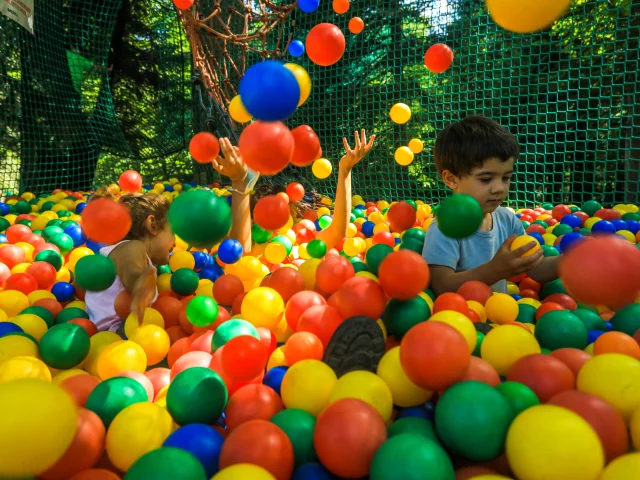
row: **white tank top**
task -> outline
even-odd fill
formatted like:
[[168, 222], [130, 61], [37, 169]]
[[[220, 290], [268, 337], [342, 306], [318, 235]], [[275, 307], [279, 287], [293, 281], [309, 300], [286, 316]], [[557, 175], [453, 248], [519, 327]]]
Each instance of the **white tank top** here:
[[[96, 325], [99, 331], [110, 331], [115, 332], [123, 322], [116, 314], [114, 304], [116, 298], [125, 288], [120, 278], [116, 277], [115, 281], [108, 289], [98, 292], [86, 292], [85, 299], [87, 311], [91, 321]], [[126, 240], [100, 249], [100, 254], [107, 257], [119, 246], [127, 242]], [[156, 301], [158, 297], [157, 288], [152, 303]], [[152, 266], [151, 260], [147, 257], [148, 263]]]

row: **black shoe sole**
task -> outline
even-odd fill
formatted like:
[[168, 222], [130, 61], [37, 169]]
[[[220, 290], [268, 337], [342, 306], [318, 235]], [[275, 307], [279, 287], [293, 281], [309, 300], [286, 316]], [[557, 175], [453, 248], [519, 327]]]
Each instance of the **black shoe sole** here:
[[353, 317], [344, 321], [335, 331], [324, 353], [323, 362], [330, 366], [339, 377], [351, 371], [364, 370], [376, 373], [378, 364], [386, 349], [386, 344], [383, 333], [379, 325], [369, 317]]

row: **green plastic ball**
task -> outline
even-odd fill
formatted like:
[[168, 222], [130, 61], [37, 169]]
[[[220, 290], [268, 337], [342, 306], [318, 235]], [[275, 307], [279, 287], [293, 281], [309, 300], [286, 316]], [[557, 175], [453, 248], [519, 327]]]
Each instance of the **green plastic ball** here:
[[[45, 240], [45, 241], [50, 243], [51, 240], [54, 236], [65, 233], [61, 227], [57, 226], [62, 223], [60, 220], [51, 220], [47, 225], [42, 232], [42, 236]], [[58, 225], [51, 225], [51, 222], [55, 221], [59, 222]]]
[[506, 381], [495, 387], [497, 391], [505, 397], [516, 416], [520, 414], [523, 411], [540, 403], [538, 398], [534, 392], [527, 386], [518, 382]]
[[439, 229], [445, 236], [450, 238], [459, 239], [468, 237], [477, 231], [483, 220], [484, 216], [481, 205], [471, 196], [464, 194], [456, 194], [442, 201], [436, 214], [436, 221]]
[[351, 261], [355, 258], [359, 258], [357, 257], [353, 257], [350, 261], [354, 269], [354, 272], [357, 273], [363, 271], [369, 271], [367, 266], [365, 262], [363, 262], [358, 259], [358, 261]]
[[557, 237], [559, 237], [567, 234], [572, 232], [573, 228], [571, 226], [564, 224], [560, 224], [559, 222], [553, 229], [552, 233]]
[[363, 209], [358, 208], [354, 208], [353, 210], [352, 208], [351, 214], [356, 218], [363, 218], [365, 217], [365, 213]]
[[63, 229], [65, 229], [71, 226], [77, 226], [78, 224], [78, 223], [72, 220], [65, 220], [67, 221], [63, 221], [63, 223], [59, 226]]
[[607, 331], [607, 327], [605, 322], [596, 312], [589, 309], [579, 308], [572, 311], [571, 313], [578, 317], [583, 323], [588, 331], [594, 330]]
[[453, 466], [449, 457], [439, 444], [420, 435], [411, 434], [407, 433], [395, 436], [389, 439], [379, 448], [374, 457], [369, 478], [373, 480], [419, 480], [427, 478], [435, 480], [455, 480], [455, 474]]
[[171, 274], [172, 273], [171, 269], [169, 265], [164, 265], [160, 266], [157, 266], [157, 273], [158, 277], [159, 275], [167, 273]]
[[383, 317], [385, 326], [389, 334], [401, 339], [409, 330], [419, 323], [426, 321], [432, 315], [428, 304], [423, 298], [417, 296], [412, 299], [404, 301], [404, 300], [391, 299], [385, 308]]
[[535, 324], [535, 318], [537, 309], [531, 305], [525, 304], [518, 304], [518, 315], [516, 319], [517, 322]]
[[318, 223], [321, 229], [325, 229], [331, 225], [333, 221], [332, 217], [328, 215], [324, 215], [318, 219]]
[[32, 221], [28, 219], [22, 219], [17, 221], [14, 223], [18, 224], [27, 225], [25, 226], [31, 227]]
[[63, 264], [63, 259], [60, 254], [53, 250], [42, 250], [35, 256], [34, 261], [37, 262], [43, 261], [48, 263], [54, 267], [58, 272]]
[[405, 200], [405, 204], [406, 203], [413, 207], [414, 210], [417, 210], [417, 203], [413, 200]]
[[90, 346], [90, 338], [86, 330], [80, 326], [72, 323], [62, 323], [54, 326], [47, 331], [41, 339], [39, 346], [40, 355], [45, 364], [56, 369], [69, 369], [77, 366], [85, 359], [89, 352]]
[[17, 213], [22, 214], [28, 214], [32, 212], [32, 205], [27, 202], [23, 200], [21, 200], [15, 204], [15, 209]]
[[251, 231], [253, 241], [259, 244], [265, 243], [268, 241], [272, 234], [270, 231], [264, 229], [257, 224], [254, 223], [252, 226]]
[[485, 338], [485, 334], [479, 331], [476, 331], [476, 336], [477, 338], [476, 345], [472, 354], [474, 356], [481, 358], [481, 350], [482, 344]]
[[[54, 227], [52, 226], [58, 227], [62, 224], [62, 220], [58, 219], [52, 219], [47, 223], [46, 227]], [[45, 229], [46, 231], [46, 228]]]
[[257, 339], [261, 338], [255, 326], [245, 320], [239, 319], [231, 319], [224, 322], [217, 327], [212, 338], [212, 352], [223, 346], [231, 339], [241, 335], [250, 335]]
[[575, 315], [568, 311], [551, 311], [539, 317], [534, 333], [541, 347], [550, 349], [551, 351], [562, 348], [571, 348], [584, 349], [587, 344], [587, 329], [584, 323]]
[[290, 238], [284, 235], [278, 235], [271, 240], [271, 242], [276, 242], [281, 244], [285, 247], [287, 255], [287, 256], [290, 255], [293, 248], [293, 244]]
[[0, 233], [4, 232], [8, 228], [12, 225], [11, 224], [9, 221], [2, 217], [0, 217]]
[[171, 289], [177, 294], [182, 296], [186, 296], [194, 294], [198, 287], [199, 283], [199, 277], [197, 273], [190, 269], [186, 268], [181, 268], [176, 270], [171, 277], [170, 282]]
[[87, 291], [103, 291], [107, 289], [112, 285], [116, 278], [116, 269], [112, 260], [108, 257], [100, 255], [88, 255], [80, 259], [76, 264], [75, 271], [75, 282], [81, 288]]
[[541, 204], [541, 208], [543, 208], [545, 210], [552, 210], [554, 207], [555, 206], [551, 203], [546, 202]]
[[62, 218], [70, 217], [72, 215], [71, 212], [70, 212], [66, 210], [58, 210], [60, 211], [56, 212], [59, 217]]
[[560, 293], [567, 295], [567, 292], [562, 283], [561, 279], [557, 279], [552, 281], [545, 284], [542, 288], [540, 294], [540, 299], [543, 300], [547, 297], [553, 294]]
[[52, 236], [49, 240], [50, 243], [58, 247], [61, 253], [61, 254], [65, 255], [69, 253], [74, 249], [74, 245], [73, 240], [68, 234], [64, 233], [60, 233]]
[[310, 257], [319, 259], [324, 257], [327, 252], [327, 245], [323, 240], [315, 239], [310, 241], [307, 245], [307, 251]]
[[424, 247], [424, 242], [421, 242], [417, 240], [409, 238], [409, 239], [403, 241], [400, 246], [400, 249], [407, 249], [415, 252], [421, 255]]
[[415, 240], [424, 243], [426, 236], [426, 232], [420, 228], [410, 228], [403, 233], [401, 238], [404, 243], [408, 240]]
[[541, 225], [544, 229], [548, 228], [548, 224], [542, 220], [536, 220], [531, 223], [534, 224]]
[[42, 206], [41, 211], [48, 211], [52, 209], [55, 205], [55, 202], [49, 201], [45, 201]]
[[628, 212], [624, 214], [623, 214], [621, 218], [622, 220], [627, 221], [636, 221], [640, 222], [640, 214], [638, 213], [634, 213]]
[[27, 308], [20, 312], [20, 314], [32, 314], [37, 316], [43, 319], [47, 325], [48, 328], [50, 328], [55, 324], [55, 320], [53, 315], [50, 311], [43, 307], [39, 306], [31, 306]]
[[389, 438], [403, 434], [409, 434], [420, 435], [437, 443], [439, 443], [433, 424], [425, 418], [415, 417], [408, 417], [400, 418], [391, 424], [388, 428], [387, 432]]
[[282, 429], [291, 442], [294, 451], [295, 465], [298, 466], [308, 462], [318, 461], [313, 443], [313, 436], [316, 420], [314, 416], [305, 411], [297, 409], [287, 409], [281, 411], [272, 417], [270, 421]]
[[113, 377], [99, 383], [92, 391], [89, 396], [86, 403], [85, 408], [94, 412], [99, 416], [107, 429], [115, 417], [119, 413], [125, 408], [136, 403], [148, 401], [148, 395], [141, 383], [129, 377]]
[[89, 319], [89, 316], [86, 311], [76, 307], [69, 307], [71, 308], [66, 308], [61, 311], [57, 316], [55, 320], [55, 324], [62, 324], [74, 319], [79, 318]]
[[179, 425], [184, 425], [193, 423], [214, 424], [223, 412], [228, 399], [228, 393], [224, 382], [218, 373], [208, 368], [200, 367], [191, 367], [181, 372], [175, 376], [170, 384], [166, 397], [167, 409], [175, 422]]
[[602, 205], [598, 202], [594, 200], [587, 200], [582, 206], [582, 211], [591, 217], [593, 217], [595, 213], [601, 209], [602, 209]]
[[557, 249], [553, 246], [548, 245], [544, 245], [542, 246], [543, 256], [546, 257], [552, 257], [559, 256], [559, 253]]
[[475, 381], [465, 381], [448, 388], [437, 403], [435, 415], [435, 423], [437, 432], [443, 444], [451, 451], [469, 460], [478, 461], [486, 461], [494, 459], [504, 452], [504, 447], [507, 431], [514, 417], [513, 412], [506, 398], [489, 385]]
[[632, 304], [622, 308], [616, 312], [610, 321], [614, 331], [617, 331], [625, 333], [630, 336], [633, 336], [640, 328], [640, 304]]
[[138, 459], [129, 469], [124, 476], [122, 480], [207, 480], [207, 476], [201, 462], [194, 456], [186, 450], [170, 447], [162, 447], [150, 451]]
[[393, 252], [393, 248], [385, 244], [376, 244], [371, 247], [366, 253], [365, 259], [370, 272], [377, 276], [379, 267], [382, 262], [386, 256]]
[[200, 327], [206, 327], [213, 324], [216, 320], [219, 312], [218, 306], [214, 299], [206, 296], [197, 296], [192, 298], [186, 309], [186, 316], [189, 322], [194, 325]]
[[190, 245], [200, 248], [208, 248], [219, 242], [228, 235], [231, 225], [231, 210], [225, 198], [219, 197], [210, 191], [202, 190], [190, 190], [177, 196], [170, 206], [168, 216], [169, 222], [175, 234]]

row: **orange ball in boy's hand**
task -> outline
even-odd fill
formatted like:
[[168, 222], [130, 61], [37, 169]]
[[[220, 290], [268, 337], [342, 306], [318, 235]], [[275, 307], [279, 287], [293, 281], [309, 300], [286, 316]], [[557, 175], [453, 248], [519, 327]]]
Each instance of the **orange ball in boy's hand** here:
[[89, 202], [82, 213], [82, 229], [88, 238], [97, 242], [108, 244], [114, 244], [125, 238], [131, 228], [132, 222], [130, 214], [126, 207], [120, 203], [107, 198], [100, 198]]

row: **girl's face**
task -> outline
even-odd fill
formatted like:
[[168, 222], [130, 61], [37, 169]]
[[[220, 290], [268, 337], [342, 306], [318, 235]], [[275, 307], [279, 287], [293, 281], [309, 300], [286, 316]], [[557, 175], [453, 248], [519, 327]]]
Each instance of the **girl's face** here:
[[151, 238], [149, 256], [153, 264], [158, 265], [165, 265], [169, 263], [169, 256], [175, 245], [175, 236], [168, 222], [166, 222], [162, 229], [161, 229]]

